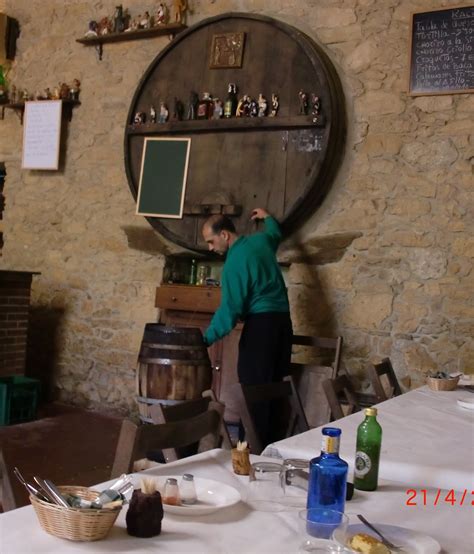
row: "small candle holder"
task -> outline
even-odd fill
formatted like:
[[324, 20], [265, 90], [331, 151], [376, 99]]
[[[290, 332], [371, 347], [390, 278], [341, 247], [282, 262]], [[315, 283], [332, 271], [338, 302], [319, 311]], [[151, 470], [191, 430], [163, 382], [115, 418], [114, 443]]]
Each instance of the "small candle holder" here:
[[241, 475], [249, 475], [251, 466], [249, 457], [250, 451], [248, 447], [243, 448], [236, 447], [231, 450], [232, 464], [234, 473]]

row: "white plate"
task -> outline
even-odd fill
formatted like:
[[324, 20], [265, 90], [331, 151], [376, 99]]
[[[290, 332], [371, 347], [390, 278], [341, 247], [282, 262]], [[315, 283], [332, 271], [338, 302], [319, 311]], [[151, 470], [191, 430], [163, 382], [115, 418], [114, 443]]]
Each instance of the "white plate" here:
[[467, 409], [474, 410], [474, 399], [458, 399], [457, 402], [458, 405], [462, 407]]
[[[183, 505], [178, 506], [174, 505], [163, 504], [163, 508], [165, 513], [183, 516], [203, 516], [238, 503], [241, 499], [240, 493], [233, 487], [224, 483], [194, 476], [196, 491], [198, 500], [196, 504], [187, 506]], [[183, 477], [179, 475], [170, 475], [168, 476], [152, 476], [157, 483], [157, 489], [162, 491], [167, 478], [176, 478], [179, 486]], [[151, 476], [146, 477], [151, 479]]]
[[[391, 525], [381, 524], [376, 522], [372, 524], [390, 541], [397, 546], [402, 547], [404, 554], [438, 554], [441, 550], [440, 544], [433, 538], [423, 533], [405, 528]], [[370, 535], [379, 540], [381, 539], [372, 531], [363, 524], [353, 524], [348, 526], [346, 534], [350, 537], [358, 533], [364, 533]], [[345, 546], [344, 541], [344, 534], [339, 530], [335, 530], [333, 539], [337, 542]]]

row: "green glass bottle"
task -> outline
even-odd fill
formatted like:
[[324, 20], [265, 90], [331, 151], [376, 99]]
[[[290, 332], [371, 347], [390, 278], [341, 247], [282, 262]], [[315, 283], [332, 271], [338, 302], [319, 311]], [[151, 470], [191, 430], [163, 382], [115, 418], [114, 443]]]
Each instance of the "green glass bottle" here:
[[354, 477], [354, 487], [360, 490], [371, 491], [376, 490], [377, 486], [382, 436], [382, 429], [376, 418], [377, 412], [377, 408], [367, 408], [365, 411], [365, 419], [359, 426], [357, 432], [357, 436]]
[[189, 281], [190, 286], [191, 285], [195, 285], [196, 284], [197, 274], [197, 264], [196, 259], [192, 259], [191, 262]]

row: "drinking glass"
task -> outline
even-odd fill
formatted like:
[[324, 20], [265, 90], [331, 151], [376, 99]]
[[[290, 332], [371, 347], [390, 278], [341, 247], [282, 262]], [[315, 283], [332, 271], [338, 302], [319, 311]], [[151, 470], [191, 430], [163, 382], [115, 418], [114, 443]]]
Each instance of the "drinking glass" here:
[[260, 462], [251, 464], [247, 492], [246, 502], [255, 510], [276, 512], [284, 510], [282, 502], [284, 495], [283, 489], [281, 483], [281, 476], [283, 465], [279, 463], [267, 462]]
[[345, 554], [353, 551], [331, 540], [335, 531], [338, 530], [345, 536], [348, 523], [348, 517], [341, 512], [333, 510], [320, 508], [315, 509], [305, 510], [299, 512], [299, 517], [303, 527], [303, 532], [307, 534], [304, 541], [300, 546], [300, 552], [315, 552], [337, 554], [335, 553]]
[[302, 459], [284, 459], [281, 475], [281, 484], [284, 495], [284, 504], [291, 507], [302, 508], [306, 507], [309, 477], [309, 461]]

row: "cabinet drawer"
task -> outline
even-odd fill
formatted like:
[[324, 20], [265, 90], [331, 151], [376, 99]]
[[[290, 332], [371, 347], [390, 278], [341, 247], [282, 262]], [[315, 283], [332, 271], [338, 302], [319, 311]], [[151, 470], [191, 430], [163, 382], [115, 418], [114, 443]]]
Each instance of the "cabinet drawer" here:
[[220, 306], [221, 293], [220, 289], [216, 287], [192, 286], [163, 285], [156, 288], [156, 297], [155, 306], [159, 308], [166, 309], [213, 313]]

